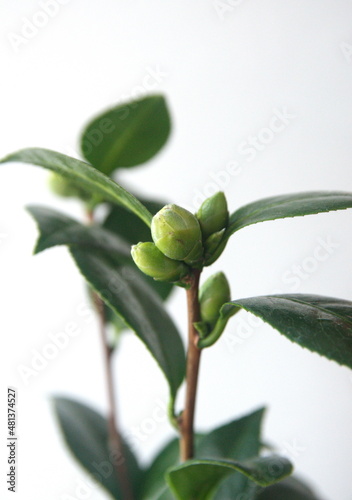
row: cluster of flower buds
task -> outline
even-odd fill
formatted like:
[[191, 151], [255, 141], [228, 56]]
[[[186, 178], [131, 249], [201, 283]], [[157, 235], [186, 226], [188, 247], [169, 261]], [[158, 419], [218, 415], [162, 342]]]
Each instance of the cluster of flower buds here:
[[160, 281], [180, 282], [191, 273], [191, 268], [202, 268], [205, 264], [207, 259], [215, 250], [218, 246], [228, 223], [228, 215], [227, 204], [224, 194], [220, 192], [204, 201], [196, 215], [181, 207], [173, 204], [166, 205], [153, 217], [151, 225], [151, 233], [153, 242], [139, 243], [132, 247], [132, 257], [137, 266], [146, 274]]

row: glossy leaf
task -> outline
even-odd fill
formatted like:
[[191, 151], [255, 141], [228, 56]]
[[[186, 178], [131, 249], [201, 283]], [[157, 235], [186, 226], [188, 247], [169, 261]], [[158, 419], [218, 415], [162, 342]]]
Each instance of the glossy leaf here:
[[212, 257], [209, 261], [208, 265], [214, 262], [220, 255], [224, 249], [228, 240], [232, 234], [243, 228], [256, 223], [273, 220], [314, 214], [345, 209], [352, 207], [352, 193], [346, 192], [336, 192], [315, 191], [269, 197], [248, 204], [240, 208], [230, 215], [229, 224], [222, 241], [220, 245]]
[[229, 226], [226, 232], [231, 234], [246, 226], [260, 222], [291, 217], [301, 216], [350, 208], [352, 207], [352, 193], [344, 192], [320, 192], [318, 191], [269, 197], [249, 204], [239, 209], [230, 216]]
[[[260, 409], [252, 413], [243, 417], [230, 422], [215, 429], [204, 436], [197, 447], [196, 458], [245, 460], [254, 456], [258, 456], [261, 448], [261, 426], [264, 413], [264, 409]], [[252, 481], [242, 474], [232, 474], [221, 483], [214, 496], [214, 499], [219, 500], [226, 498], [236, 498], [245, 491], [248, 499], [255, 498], [256, 488]]]
[[153, 499], [147, 499], [150, 500], [174, 500], [174, 496], [173, 496], [169, 487], [167, 486], [165, 486], [165, 487], [157, 497], [153, 497]]
[[[196, 458], [221, 458], [242, 460], [258, 455], [261, 446], [260, 433], [264, 409], [259, 409], [250, 414], [230, 422], [215, 429], [208, 434], [196, 435]], [[143, 486], [143, 500], [159, 500], [159, 496], [164, 494], [166, 498], [173, 498], [167, 491], [164, 478], [166, 470], [171, 467], [179, 464], [179, 441], [175, 439], [167, 444], [156, 457], [145, 474], [145, 482]], [[241, 474], [234, 474], [223, 480], [213, 499], [234, 498], [245, 490], [249, 499], [255, 498], [256, 488], [254, 483]]]
[[260, 486], [267, 486], [281, 480], [292, 472], [292, 467], [290, 463], [287, 459], [277, 456], [271, 456], [269, 457], [259, 457], [249, 460], [240, 462], [232, 460], [190, 460], [181, 465], [170, 469], [167, 475], [167, 479], [173, 492], [178, 500], [192, 499], [193, 500], [209, 500], [213, 498], [213, 495], [220, 482], [230, 474], [239, 473], [243, 474]]
[[90, 193], [101, 196], [103, 200], [109, 201], [123, 206], [138, 216], [148, 226], [150, 226], [152, 217], [149, 211], [141, 204], [139, 200], [111, 179], [84, 162], [51, 150], [35, 148], [28, 148], [12, 154], [1, 160], [0, 163], [15, 162], [25, 163], [39, 166], [56, 172], [72, 180]]
[[143, 491], [142, 500], [157, 500], [161, 497], [167, 498], [168, 495], [171, 500], [173, 497], [165, 481], [165, 473], [167, 469], [179, 463], [179, 441], [176, 437], [168, 443], [158, 454], [150, 466], [145, 473], [145, 479], [142, 490]]
[[217, 428], [202, 437], [197, 447], [197, 458], [234, 458], [242, 460], [254, 456], [258, 455], [261, 445], [260, 435], [262, 421], [265, 410], [262, 408], [250, 414], [232, 421]]
[[173, 322], [167, 313], [160, 299], [138, 272], [131, 267], [117, 267], [109, 255], [94, 249], [84, 250], [72, 247], [71, 252], [82, 274], [102, 298], [106, 304], [110, 306], [137, 335], [144, 343], [158, 363], [167, 378], [172, 396], [175, 396], [177, 390], [183, 380], [185, 373], [185, 357], [183, 345], [178, 332]]
[[[138, 270], [131, 257], [131, 246], [110, 231], [98, 225], [85, 225], [60, 212], [46, 207], [33, 205], [26, 208], [36, 221], [39, 231], [39, 237], [34, 252], [37, 253], [57, 245], [79, 246], [85, 248], [96, 248], [110, 253], [111, 257], [116, 261], [116, 265], [129, 264], [140, 273], [141, 277], [155, 290], [160, 297], [164, 300], [168, 297], [172, 288], [171, 284], [156, 281]], [[119, 324], [119, 321], [112, 317], [112, 324]], [[147, 227], [141, 222], [141, 227]], [[107, 315], [111, 317], [113, 313], [112, 312]], [[138, 220], [135, 216], [134, 220]]]
[[[115, 468], [115, 464], [122, 460], [120, 456], [110, 450], [108, 440], [108, 424], [106, 419], [92, 409], [74, 400], [60, 397], [54, 398], [54, 407], [65, 441], [73, 455], [84, 468], [117, 500], [123, 500]], [[135, 457], [125, 443], [123, 451], [129, 473], [130, 482], [134, 490], [135, 498], [138, 498], [138, 491], [143, 475], [143, 473], [139, 467]]]
[[[142, 241], [152, 241], [151, 232], [150, 228], [145, 225], [140, 219], [136, 218], [134, 214], [127, 210], [123, 207], [115, 205], [111, 205], [110, 209], [103, 223], [102, 222], [103, 227], [116, 234], [117, 234], [132, 245]], [[147, 208], [152, 215], [154, 215], [167, 204], [165, 203], [139, 198], [140, 202]]]
[[[165, 474], [168, 468], [180, 464], [179, 439], [175, 438], [166, 444], [156, 456], [149, 467], [145, 472], [144, 476], [145, 480], [142, 489], [143, 493], [142, 500], [172, 500], [174, 499], [165, 481]], [[196, 433], [195, 438], [196, 448], [202, 440], [204, 436]]]
[[76, 245], [89, 248], [95, 248], [111, 252], [123, 262], [131, 261], [130, 252], [130, 246], [120, 238], [111, 232], [97, 225], [86, 226], [60, 212], [46, 207], [32, 205], [27, 207], [27, 209], [36, 221], [39, 229], [39, 236], [34, 253], [38, 253], [46, 249], [59, 245]]
[[92, 121], [83, 132], [81, 140], [81, 149], [84, 156], [94, 167], [108, 175], [118, 168], [123, 167], [131, 167], [142, 164], [154, 156], [164, 145], [170, 133], [170, 118], [165, 99], [159, 95], [153, 95], [126, 104], [120, 105], [103, 113]]
[[258, 316], [292, 341], [306, 348], [338, 363], [352, 368], [352, 302], [345, 300], [315, 295], [291, 294], [293, 295], [274, 295], [241, 299], [225, 304], [221, 310], [221, 316], [226, 319], [238, 311], [238, 308], [242, 308]]
[[264, 489], [257, 495], [256, 500], [319, 500], [318, 498], [309, 487], [294, 477], [290, 477], [277, 484], [268, 487]]

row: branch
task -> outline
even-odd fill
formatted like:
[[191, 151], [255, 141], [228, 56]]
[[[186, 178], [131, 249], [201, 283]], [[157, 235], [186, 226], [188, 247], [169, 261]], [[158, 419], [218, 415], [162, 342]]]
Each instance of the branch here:
[[188, 321], [188, 346], [186, 376], [186, 393], [185, 408], [179, 420], [181, 436], [180, 443], [180, 456], [182, 462], [193, 457], [194, 453], [194, 420], [199, 368], [201, 351], [197, 346], [199, 337], [198, 333], [192, 324], [200, 321], [200, 310], [198, 294], [200, 271], [195, 270], [192, 279], [191, 286], [187, 291]]
[[[114, 389], [112, 363], [112, 358], [113, 350], [109, 345], [106, 333], [106, 323], [104, 303], [97, 293], [93, 291], [93, 299], [99, 322], [99, 327], [103, 350], [107, 387], [109, 412], [108, 415], [108, 429], [109, 443], [114, 460], [114, 464], [123, 500], [133, 500], [133, 494], [130, 482], [126, 460], [124, 454], [123, 443], [119, 429], [116, 408], [116, 403]], [[87, 210], [86, 214], [89, 225], [94, 222], [94, 210]]]
[[104, 304], [100, 297], [94, 292], [93, 297], [99, 319], [99, 328], [103, 347], [107, 385], [109, 409], [108, 420], [108, 427], [109, 443], [114, 459], [114, 464], [121, 490], [123, 500], [133, 500], [133, 495], [130, 483], [126, 461], [124, 454], [123, 445], [121, 434], [118, 429], [119, 429], [116, 411], [116, 405], [113, 380], [112, 359], [113, 350], [110, 348], [106, 334], [104, 308]]

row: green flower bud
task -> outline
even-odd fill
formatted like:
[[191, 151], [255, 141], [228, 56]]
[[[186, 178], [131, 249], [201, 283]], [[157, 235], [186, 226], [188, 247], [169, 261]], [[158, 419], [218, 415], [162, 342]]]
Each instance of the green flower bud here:
[[221, 230], [227, 227], [229, 214], [228, 213], [227, 202], [223, 192], [219, 192], [214, 195], [203, 202], [197, 213], [197, 217], [201, 227], [203, 238], [205, 240], [212, 234]]
[[191, 265], [195, 264], [201, 260], [203, 253], [201, 230], [197, 218], [191, 213], [185, 209], [176, 205], [171, 204], [164, 207], [153, 217], [151, 227], [152, 237], [155, 244], [162, 253], [171, 259], [182, 260]]
[[49, 178], [49, 186], [52, 191], [57, 195], [61, 197], [74, 198], [78, 198], [86, 201], [90, 199], [91, 195], [69, 179], [55, 172], [52, 172]]
[[158, 249], [154, 243], [150, 242], [143, 242], [133, 246], [131, 251], [132, 257], [135, 263], [140, 270], [147, 275], [152, 277], [157, 280], [174, 282], [179, 280], [189, 273], [189, 268], [182, 262], [171, 259], [167, 257]]
[[207, 279], [200, 289], [199, 294], [201, 317], [202, 321], [206, 322], [212, 327], [214, 326], [219, 317], [219, 312], [222, 305], [226, 302], [230, 301], [230, 290], [228, 282], [225, 276], [222, 272], [218, 272]]
[[204, 244], [205, 265], [207, 265], [208, 260], [212, 257], [214, 253], [220, 244], [223, 238], [226, 229], [222, 229], [222, 230], [214, 233], [207, 238]]

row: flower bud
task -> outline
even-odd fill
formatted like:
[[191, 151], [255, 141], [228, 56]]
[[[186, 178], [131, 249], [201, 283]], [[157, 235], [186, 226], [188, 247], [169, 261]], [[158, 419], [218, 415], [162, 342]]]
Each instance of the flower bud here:
[[222, 229], [222, 230], [214, 233], [209, 236], [204, 243], [204, 247], [205, 265], [208, 265], [208, 261], [213, 255], [219, 246], [224, 236], [225, 230], [226, 229]]
[[210, 235], [223, 229], [228, 225], [228, 211], [226, 198], [223, 192], [219, 192], [214, 195], [203, 202], [197, 213], [197, 217], [200, 224], [203, 237], [205, 241]]
[[220, 272], [213, 275], [201, 286], [199, 294], [201, 317], [202, 321], [206, 322], [212, 327], [214, 326], [219, 317], [219, 312], [222, 305], [230, 300], [230, 290], [228, 282], [225, 276], [222, 272]]
[[91, 195], [69, 179], [55, 172], [52, 172], [49, 178], [49, 186], [53, 193], [59, 196], [69, 198], [78, 198], [84, 200], [89, 200], [91, 197]]
[[177, 281], [184, 277], [189, 272], [189, 268], [182, 262], [171, 259], [167, 257], [158, 249], [154, 243], [150, 242], [143, 242], [133, 246], [131, 251], [132, 257], [135, 263], [140, 270], [147, 275], [152, 277], [157, 280], [162, 281], [168, 281], [172, 282]]
[[201, 260], [203, 252], [201, 230], [197, 218], [191, 213], [185, 209], [176, 205], [171, 204], [164, 207], [153, 217], [151, 225], [152, 238], [155, 244], [162, 253], [171, 259], [182, 260], [189, 264], [194, 264]]

